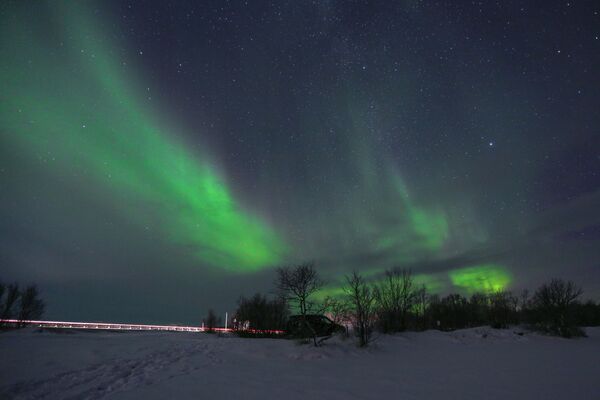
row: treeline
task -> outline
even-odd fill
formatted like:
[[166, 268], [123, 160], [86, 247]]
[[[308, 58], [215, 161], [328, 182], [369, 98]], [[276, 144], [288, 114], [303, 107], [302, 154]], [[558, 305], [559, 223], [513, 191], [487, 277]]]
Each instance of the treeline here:
[[401, 269], [388, 270], [380, 282], [370, 282], [356, 272], [346, 277], [342, 296], [330, 297], [321, 302], [313, 300], [323, 285], [312, 263], [306, 263], [295, 267], [279, 268], [276, 283], [277, 295], [273, 300], [259, 293], [250, 298], [240, 297], [235, 318], [238, 324], [246, 324], [255, 329], [284, 329], [292, 308], [296, 314], [303, 316], [313, 313], [325, 313], [336, 323], [350, 326], [360, 346], [368, 346], [374, 332], [392, 333], [410, 330], [436, 329], [445, 331], [486, 325], [499, 329], [507, 328], [512, 325], [521, 324], [536, 330], [565, 337], [583, 336], [581, 326], [600, 326], [600, 304], [592, 301], [582, 302], [581, 298], [583, 291], [572, 282], [559, 279], [554, 279], [538, 288], [531, 294], [526, 290], [517, 296], [508, 290], [489, 293], [475, 293], [467, 297], [457, 293], [441, 296], [429, 293], [424, 286], [417, 285], [410, 271]]
[[590, 300], [586, 302], [581, 301], [582, 290], [572, 282], [554, 278], [548, 283], [542, 285], [531, 296], [529, 291], [523, 291], [518, 297], [509, 291], [500, 291], [488, 293], [476, 293], [467, 298], [459, 294], [450, 294], [441, 298], [436, 295], [426, 295], [424, 304], [417, 304], [424, 312], [411, 312], [409, 322], [412, 329], [430, 329], [451, 330], [486, 325], [499, 329], [505, 329], [512, 325], [523, 324], [540, 331], [565, 337], [580, 336], [584, 334], [580, 326], [600, 326], [600, 305]]
[[241, 296], [238, 301], [238, 307], [234, 316], [234, 327], [242, 331], [245, 329], [270, 330], [282, 330], [286, 328], [286, 324], [290, 314], [289, 306], [285, 299], [278, 297], [270, 299], [265, 295], [258, 293], [253, 296], [248, 298]]
[[[25, 325], [23, 321], [39, 319], [44, 314], [45, 304], [41, 299], [36, 285], [31, 285], [21, 289], [18, 283], [6, 284], [0, 282], [0, 321], [0, 327], [21, 327]], [[8, 320], [17, 320], [17, 323], [10, 323], [5, 321]]]
[[[384, 333], [392, 333], [407, 330], [423, 330], [428, 329], [451, 330], [486, 325], [499, 329], [507, 328], [511, 325], [523, 324], [533, 329], [564, 337], [583, 336], [582, 326], [600, 326], [600, 305], [590, 300], [584, 303], [580, 299], [583, 291], [572, 282], [559, 279], [554, 279], [538, 288], [531, 296], [525, 290], [519, 297], [508, 291], [498, 291], [490, 293], [474, 293], [468, 298], [456, 292], [443, 297], [428, 293], [424, 286], [416, 286], [409, 270], [390, 270], [385, 273], [385, 277], [380, 283], [368, 284], [356, 274], [347, 278], [350, 288], [356, 287], [351, 283], [361, 280], [359, 288], [352, 289], [351, 293], [362, 292], [363, 301], [371, 299], [373, 312], [368, 314], [364, 323], [367, 330], [378, 330]], [[349, 307], [351, 320], [356, 319], [356, 300]], [[361, 345], [368, 343], [368, 335]]]

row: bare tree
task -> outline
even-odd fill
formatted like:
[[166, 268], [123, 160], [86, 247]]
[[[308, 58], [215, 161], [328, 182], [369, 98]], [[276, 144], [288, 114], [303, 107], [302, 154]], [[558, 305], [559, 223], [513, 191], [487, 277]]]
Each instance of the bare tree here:
[[466, 326], [469, 327], [476, 326], [480, 326], [488, 324], [490, 315], [490, 298], [488, 294], [480, 292], [476, 292], [471, 295], [468, 301], [467, 308], [467, 317]]
[[512, 295], [512, 293], [508, 291], [497, 291], [488, 295], [489, 322], [492, 327], [498, 329], [504, 329], [509, 327], [509, 325], [517, 322], [517, 312], [518, 298]]
[[518, 313], [519, 322], [527, 321], [530, 319], [531, 309], [531, 302], [530, 293], [528, 289], [523, 289], [518, 299], [517, 309]]
[[323, 283], [320, 279], [316, 270], [313, 262], [307, 262], [294, 267], [282, 267], [277, 270], [277, 280], [276, 285], [280, 295], [292, 304], [296, 305], [300, 315], [305, 316], [310, 312], [314, 310], [315, 303], [311, 301], [311, 296], [313, 295], [323, 287]]
[[581, 288], [577, 287], [572, 281], [565, 281], [561, 279], [552, 279], [549, 284], [545, 284], [536, 290], [531, 301], [532, 305], [532, 311], [535, 315], [536, 321], [541, 328], [558, 334], [562, 336], [571, 336], [579, 333], [574, 325], [571, 311], [572, 307], [583, 292]]
[[294, 267], [282, 267], [277, 270], [277, 275], [276, 286], [281, 297], [291, 304], [296, 306], [299, 314], [302, 318], [302, 323], [312, 335], [314, 345], [318, 346], [316, 331], [313, 328], [306, 317], [310, 312], [314, 312], [315, 308], [315, 304], [310, 298], [323, 287], [323, 283], [319, 277], [313, 262], [307, 262]]
[[407, 316], [409, 311], [413, 305], [416, 293], [411, 271], [402, 269], [395, 269], [386, 271], [384, 280], [374, 288], [374, 293], [379, 309], [379, 316], [381, 327], [384, 332], [393, 332], [405, 330], [407, 326]]
[[327, 297], [324, 302], [323, 306], [326, 311], [330, 316], [332, 321], [336, 324], [340, 325], [345, 326], [349, 318], [350, 311], [350, 307], [347, 301], [343, 299], [331, 297]]
[[419, 329], [425, 330], [427, 326], [426, 315], [427, 310], [429, 303], [429, 296], [426, 289], [425, 285], [422, 285], [419, 289], [415, 291], [414, 305], [414, 309], [416, 314]]
[[565, 281], [561, 279], [552, 279], [550, 283], [542, 285], [535, 293], [533, 298], [533, 302], [539, 305], [550, 307], [566, 307], [573, 303], [583, 292], [581, 288], [577, 287], [572, 281]]
[[19, 314], [18, 318], [20, 322], [20, 326], [24, 326], [26, 324], [22, 321], [32, 320], [40, 318], [44, 314], [45, 305], [43, 301], [39, 297], [39, 292], [36, 285], [31, 285], [26, 288], [21, 295], [20, 308]]
[[371, 287], [359, 273], [353, 271], [352, 275], [346, 277], [346, 284], [344, 290], [348, 297], [351, 308], [351, 313], [353, 317], [359, 342], [359, 347], [366, 347], [370, 342], [375, 318], [375, 298], [374, 293]]
[[16, 314], [15, 309], [18, 303], [18, 300], [21, 294], [17, 283], [12, 283], [14, 284], [9, 284], [6, 288], [6, 295], [4, 296], [4, 300], [2, 304], [0, 304], [0, 319], [9, 319], [13, 318]]
[[214, 332], [216, 328], [220, 321], [220, 318], [217, 317], [213, 309], [209, 309], [207, 316], [205, 317], [203, 321], [205, 330], [210, 333]]

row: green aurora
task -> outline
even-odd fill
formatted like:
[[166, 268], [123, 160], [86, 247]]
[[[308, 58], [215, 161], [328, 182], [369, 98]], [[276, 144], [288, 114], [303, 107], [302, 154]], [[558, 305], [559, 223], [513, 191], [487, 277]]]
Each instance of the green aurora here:
[[143, 91], [130, 84], [135, 81], [126, 62], [97, 31], [85, 13], [80, 10], [60, 9], [62, 19], [66, 24], [54, 38], [44, 38], [41, 30], [19, 24], [16, 19], [2, 27], [2, 37], [12, 40], [2, 40], [0, 55], [2, 60], [0, 110], [4, 139], [26, 152], [33, 158], [42, 158], [60, 175], [82, 170], [85, 177], [109, 188], [115, 193], [115, 203], [127, 217], [135, 217], [142, 225], [147, 223], [145, 214], [137, 211], [138, 207], [151, 205], [162, 218], [165, 233], [173, 242], [192, 247], [199, 260], [215, 267], [242, 272], [253, 271], [280, 263], [287, 246], [273, 229], [251, 213], [243, 210], [205, 154], [189, 150], [184, 142], [180, 141], [157, 121], [151, 109], [138, 94]]
[[[488, 264], [455, 269], [446, 273], [418, 274], [413, 275], [413, 281], [416, 288], [425, 287], [428, 293], [448, 293], [454, 291], [469, 295], [476, 293], [488, 294], [508, 289], [512, 279], [510, 274], [506, 268], [496, 265]], [[344, 295], [344, 282], [338, 282], [335, 284], [326, 286], [316, 295], [316, 299], [321, 301], [328, 297], [336, 298]], [[376, 277], [371, 278], [370, 282], [376, 285], [382, 283], [379, 272]]]
[[[109, 189], [115, 206], [127, 217], [144, 226], [158, 216], [165, 237], [172, 243], [191, 248], [198, 261], [216, 268], [236, 272], [252, 272], [313, 255], [310, 251], [293, 246], [288, 239], [255, 213], [246, 209], [232, 193], [225, 176], [215, 166], [214, 158], [207, 149], [192, 148], [162, 117], [143, 78], [135, 76], [135, 63], [94, 26], [93, 19], [82, 9], [68, 7], [57, 11], [56, 20], [60, 20], [49, 37], [33, 27], [25, 27], [14, 18], [2, 27], [2, 37], [10, 37], [11, 41], [1, 40], [0, 57], [3, 61], [0, 73], [2, 140], [20, 149], [34, 159], [43, 160], [55, 174], [70, 174]], [[355, 119], [349, 136], [348, 153], [354, 155], [353, 179], [360, 189], [337, 213], [325, 208], [317, 212], [310, 204], [308, 215], [319, 221], [310, 226], [310, 230], [338, 236], [344, 252], [364, 244], [373, 252], [385, 252], [385, 259], [361, 267], [361, 272], [375, 280], [384, 269], [417, 261], [425, 255], [438, 254], [450, 246], [453, 232], [446, 214], [441, 207], [420, 205], [410, 194], [406, 184], [392, 163], [378, 164], [376, 147], [361, 133], [367, 128], [363, 120]], [[468, 266], [447, 272], [424, 274], [414, 270], [416, 282], [434, 292], [448, 291], [453, 287], [467, 292], [500, 290], [510, 285], [511, 277], [503, 266], [497, 265]], [[339, 166], [332, 163], [329, 167], [341, 185], [352, 186], [338, 170]], [[332, 285], [323, 291], [322, 296], [340, 294], [339, 285]], [[374, 204], [382, 206], [357, 213], [357, 207]], [[331, 195], [330, 204], [343, 204], [336, 193]], [[331, 276], [339, 283], [341, 274], [339, 270]], [[346, 268], [342, 261], [336, 261], [335, 265]], [[357, 115], [349, 105], [349, 115]], [[326, 213], [331, 218], [318, 218]]]
[[482, 292], [486, 293], [504, 290], [511, 283], [511, 277], [508, 271], [500, 266], [494, 265], [480, 265], [454, 270], [449, 272], [449, 276], [451, 281], [454, 286], [470, 294], [477, 292]]

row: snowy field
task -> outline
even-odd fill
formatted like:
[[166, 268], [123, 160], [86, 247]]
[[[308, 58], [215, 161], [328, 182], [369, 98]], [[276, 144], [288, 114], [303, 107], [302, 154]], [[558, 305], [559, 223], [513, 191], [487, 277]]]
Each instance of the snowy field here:
[[0, 399], [325, 399], [600, 399], [600, 328], [587, 328], [588, 338], [569, 340], [526, 333], [522, 337], [511, 330], [499, 331], [484, 327], [447, 333], [432, 331], [380, 337], [372, 347], [366, 350], [356, 348], [351, 340], [332, 339], [320, 348], [297, 344], [293, 340], [249, 339], [205, 334], [144, 332], [132, 333], [71, 331], [67, 333], [37, 332], [32, 329], [0, 333]]

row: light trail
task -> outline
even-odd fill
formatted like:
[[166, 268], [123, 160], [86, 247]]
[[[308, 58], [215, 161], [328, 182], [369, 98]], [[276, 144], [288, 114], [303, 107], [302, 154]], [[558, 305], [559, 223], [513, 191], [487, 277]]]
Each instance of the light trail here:
[[[106, 330], [144, 331], [161, 331], [184, 332], [236, 332], [231, 328], [214, 328], [210, 329], [205, 327], [170, 325], [127, 324], [122, 323], [88, 322], [60, 321], [28, 320], [6, 319], [0, 319], [0, 323], [33, 325], [42, 328], [79, 329]], [[242, 332], [257, 334], [282, 334], [286, 332], [282, 330], [267, 330], [247, 329]]]

